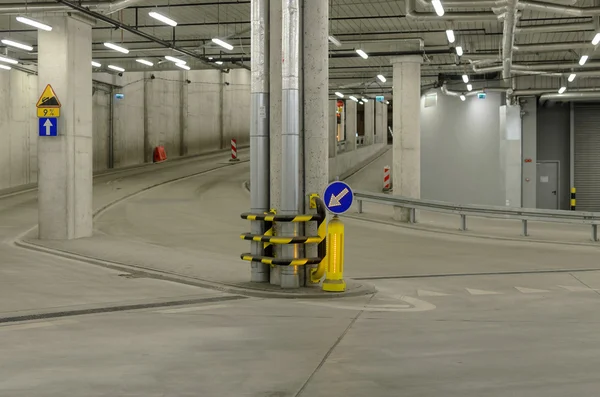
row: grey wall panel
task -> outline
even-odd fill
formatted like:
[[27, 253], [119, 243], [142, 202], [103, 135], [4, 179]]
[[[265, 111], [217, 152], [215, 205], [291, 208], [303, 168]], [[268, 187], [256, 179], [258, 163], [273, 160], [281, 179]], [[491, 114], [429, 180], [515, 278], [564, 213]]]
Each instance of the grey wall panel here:
[[569, 210], [570, 190], [569, 182], [570, 166], [569, 156], [570, 150], [569, 136], [570, 132], [570, 109], [568, 104], [563, 106], [559, 105], [549, 106], [539, 106], [537, 110], [537, 161], [543, 161], [556, 160], [560, 162], [559, 182], [560, 186], [559, 200], [561, 209]]
[[421, 197], [425, 199], [433, 199], [468, 204], [505, 205], [504, 190], [504, 177], [500, 162], [499, 121], [499, 110], [501, 95], [497, 93], [488, 93], [486, 100], [471, 96], [463, 103], [459, 98], [446, 96], [438, 92], [437, 105], [425, 108], [423, 96], [421, 106]]
[[577, 210], [588, 211], [600, 211], [600, 104], [575, 104], [575, 186], [577, 189]]

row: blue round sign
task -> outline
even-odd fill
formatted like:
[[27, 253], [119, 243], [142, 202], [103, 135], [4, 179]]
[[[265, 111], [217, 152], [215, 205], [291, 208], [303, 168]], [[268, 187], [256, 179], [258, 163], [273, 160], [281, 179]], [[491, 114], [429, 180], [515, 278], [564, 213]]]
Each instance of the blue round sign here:
[[353, 200], [353, 192], [349, 185], [340, 181], [335, 181], [328, 185], [323, 194], [325, 205], [329, 211], [335, 214], [341, 214], [347, 212], [351, 207]]

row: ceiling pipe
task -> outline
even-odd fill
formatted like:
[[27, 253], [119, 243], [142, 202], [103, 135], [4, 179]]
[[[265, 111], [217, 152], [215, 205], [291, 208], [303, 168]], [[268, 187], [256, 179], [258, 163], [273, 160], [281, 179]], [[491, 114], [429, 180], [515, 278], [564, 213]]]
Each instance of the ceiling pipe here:
[[562, 94], [559, 94], [555, 92], [542, 94], [540, 97], [540, 104], [543, 104], [548, 101], [553, 101], [551, 102], [560, 101], [564, 102], [587, 101], [600, 101], [600, 90], [592, 91], [585, 91], [577, 90], [575, 91], [568, 91]]
[[548, 43], [532, 44], [528, 44], [513, 46], [513, 51], [518, 52], [542, 52], [565, 51], [569, 51], [574, 49], [589, 48], [593, 48], [589, 41], [587, 42], [568, 42]]
[[[70, 7], [63, 4], [55, 4], [48, 2], [39, 2], [35, 3], [16, 3], [0, 4], [0, 14], [8, 15], [13, 14], [44, 13], [57, 13], [69, 11]], [[84, 1], [77, 4], [80, 6], [93, 11], [100, 11], [107, 15], [111, 14], [141, 2], [143, 0], [118, 0], [113, 2], [91, 1]]]
[[549, 13], [558, 14], [560, 15], [577, 17], [594, 16], [600, 15], [600, 7], [597, 6], [593, 7], [580, 7], [550, 3], [540, 1], [526, 0], [522, 0], [519, 5], [519, 9]]
[[553, 24], [543, 25], [523, 26], [519, 26], [515, 28], [515, 34], [526, 34], [547, 33], [558, 32], [581, 31], [592, 31], [596, 30], [595, 24], [592, 22], [585, 22], [583, 23], [571, 23]]
[[[575, 74], [579, 72], [575, 71], [583, 68], [589, 69], [593, 68], [596, 69], [600, 68], [600, 62], [588, 62], [582, 66], [577, 63], [559, 63], [537, 64], [532, 65], [516, 64], [512, 64], [512, 70], [517, 71], [544, 71], [567, 70], [573, 70]], [[477, 67], [477, 65], [472, 65], [474, 74], [482, 74], [503, 71], [503, 66], [499, 65], [487, 67]]]
[[161, 45], [167, 48], [169, 48], [177, 52], [199, 60], [208, 65], [216, 69], [222, 69], [215, 65], [209, 62], [202, 56], [194, 52], [180, 48], [168, 42], [132, 27], [110, 18], [104, 15], [87, 9], [79, 4], [66, 0], [55, 0], [60, 3], [91, 17], [98, 19], [115, 27], [129, 32]]
[[440, 17], [434, 12], [420, 12], [416, 11], [416, 0], [405, 0], [405, 14], [407, 18], [417, 21], [452, 21], [456, 22], [467, 21], [483, 21], [492, 20], [497, 21], [497, 16], [491, 12], [448, 12]]
[[[453, 8], [463, 7], [474, 8], [487, 8], [497, 6], [498, 0], [452, 0], [444, 0], [443, 3], [444, 7]], [[423, 0], [418, 0], [420, 5], [426, 7], [432, 7], [431, 1]]]

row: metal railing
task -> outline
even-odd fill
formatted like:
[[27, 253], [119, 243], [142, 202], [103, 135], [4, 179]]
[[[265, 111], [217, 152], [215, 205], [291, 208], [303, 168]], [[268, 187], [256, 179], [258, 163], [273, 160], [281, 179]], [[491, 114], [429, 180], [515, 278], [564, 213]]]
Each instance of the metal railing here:
[[415, 210], [421, 210], [460, 215], [460, 230], [467, 231], [467, 216], [522, 220], [522, 236], [528, 236], [528, 221], [537, 221], [591, 225], [591, 241], [598, 241], [598, 224], [600, 224], [600, 212], [588, 212], [521, 208], [497, 206], [475, 205], [466, 205], [430, 200], [409, 198], [379, 193], [362, 192], [356, 191], [354, 196], [358, 206], [358, 212], [363, 213], [363, 201], [409, 209], [409, 215], [410, 223], [415, 223]]

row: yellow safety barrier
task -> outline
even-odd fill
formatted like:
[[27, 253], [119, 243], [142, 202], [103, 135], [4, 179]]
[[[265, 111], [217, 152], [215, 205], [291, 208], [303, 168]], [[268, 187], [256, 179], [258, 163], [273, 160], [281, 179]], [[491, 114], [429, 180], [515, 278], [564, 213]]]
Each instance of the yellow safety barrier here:
[[573, 211], [577, 210], [576, 209], [576, 188], [574, 187], [571, 188], [570, 201], [570, 209]]
[[278, 222], [303, 222], [316, 221], [318, 225], [318, 236], [273, 236], [273, 229], [271, 224], [266, 233], [262, 235], [247, 233], [241, 235], [241, 239], [257, 242], [263, 242], [266, 248], [273, 244], [283, 245], [292, 244], [319, 244], [318, 249], [318, 257], [314, 258], [276, 258], [272, 257], [272, 253], [266, 250], [263, 256], [254, 256], [248, 252], [241, 255], [241, 259], [246, 261], [259, 262], [273, 266], [300, 266], [314, 264], [320, 264], [324, 261], [326, 250], [326, 212], [324, 203], [318, 196], [310, 198], [315, 201], [316, 214], [290, 215], [262, 214], [255, 214], [245, 213], [241, 215], [242, 218], [253, 221]]
[[346, 284], [343, 278], [344, 256], [344, 227], [343, 223], [338, 216], [334, 216], [334, 218], [330, 221], [328, 226], [327, 249], [327, 267], [326, 276], [322, 287], [324, 291], [333, 292], [343, 292], [346, 288]]

